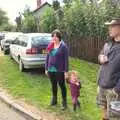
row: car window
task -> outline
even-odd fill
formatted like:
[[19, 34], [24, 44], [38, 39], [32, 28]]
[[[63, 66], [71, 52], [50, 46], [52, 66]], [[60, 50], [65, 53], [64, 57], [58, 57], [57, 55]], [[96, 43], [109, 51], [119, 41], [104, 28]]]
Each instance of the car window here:
[[8, 39], [4, 42], [7, 43], [12, 43], [13, 40], [9, 39], [11, 40]]
[[35, 36], [37, 37], [32, 37], [32, 46], [34, 47], [38, 47], [40, 45], [46, 44], [45, 45], [49, 43], [51, 40], [52, 39], [51, 36]]
[[19, 39], [20, 42], [20, 46], [26, 47], [28, 42], [28, 37], [26, 36], [20, 36]]
[[20, 44], [20, 42], [18, 38], [17, 38], [11, 43], [18, 45]]
[[2, 35], [0, 35], [0, 40], [4, 39], [4, 36]]

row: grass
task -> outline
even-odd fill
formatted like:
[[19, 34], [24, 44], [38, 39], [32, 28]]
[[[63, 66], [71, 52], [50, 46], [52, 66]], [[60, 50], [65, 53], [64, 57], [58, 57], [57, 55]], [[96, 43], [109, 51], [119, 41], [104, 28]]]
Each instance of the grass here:
[[96, 64], [90, 63], [87, 62], [82, 60], [74, 59], [71, 58], [70, 63], [70, 69], [73, 69], [78, 71], [82, 82], [82, 87], [80, 100], [81, 102], [81, 109], [79, 110], [75, 113], [72, 111], [72, 106], [69, 88], [67, 85], [68, 93], [68, 104], [69, 108], [65, 111], [61, 111], [60, 109], [61, 97], [60, 91], [58, 94], [59, 97], [58, 106], [50, 108], [48, 105], [50, 101], [51, 92], [50, 91], [50, 84], [49, 79], [38, 71], [36, 72], [33, 71], [35, 70], [24, 72], [25, 73], [20, 73], [18, 69], [18, 65], [12, 60], [7, 56], [4, 57], [0, 57], [0, 85], [16, 98], [23, 98], [28, 102], [36, 106], [41, 110], [44, 111], [55, 112], [58, 116], [61, 115], [63, 116], [63, 120], [99, 120], [100, 118], [100, 114], [99, 110], [96, 105], [96, 86], [97, 88], [96, 82], [98, 67]]

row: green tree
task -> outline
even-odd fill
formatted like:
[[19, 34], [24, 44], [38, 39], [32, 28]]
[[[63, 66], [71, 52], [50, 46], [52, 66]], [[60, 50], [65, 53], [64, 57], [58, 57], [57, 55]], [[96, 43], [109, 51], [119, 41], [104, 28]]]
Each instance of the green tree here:
[[7, 24], [8, 22], [8, 17], [6, 16], [6, 12], [4, 11], [0, 8], [0, 26], [4, 25], [2, 24]]
[[72, 0], [63, 0], [63, 1], [67, 7], [70, 7], [72, 2], [74, 1]]
[[60, 7], [60, 2], [58, 0], [54, 0], [56, 1], [53, 1], [53, 7], [55, 11], [59, 9]]
[[4, 24], [1, 26], [0, 27], [0, 31], [11, 31], [15, 32], [16, 30], [16, 26], [8, 23], [9, 24]]
[[45, 12], [41, 17], [40, 23], [40, 27], [42, 32], [52, 32], [55, 28], [56, 30], [57, 26], [55, 14], [53, 9], [52, 8], [48, 8]]
[[[50, 32], [57, 28], [61, 29], [62, 31], [63, 25], [64, 12], [63, 9], [59, 6], [60, 4], [58, 6], [54, 8], [55, 7], [51, 8], [48, 8], [45, 12], [41, 17], [40, 22], [40, 27], [42, 32]], [[58, 2], [54, 1], [53, 5], [55, 2], [55, 4]]]
[[16, 17], [15, 21], [17, 25], [17, 30], [15, 31], [21, 31], [22, 25], [22, 16], [20, 12], [19, 11], [19, 15], [20, 16]]
[[35, 18], [29, 8], [27, 9], [25, 9], [23, 14], [24, 18], [22, 21], [22, 31], [24, 32], [28, 32], [26, 33], [31, 32], [37, 32], [37, 25], [35, 19]]

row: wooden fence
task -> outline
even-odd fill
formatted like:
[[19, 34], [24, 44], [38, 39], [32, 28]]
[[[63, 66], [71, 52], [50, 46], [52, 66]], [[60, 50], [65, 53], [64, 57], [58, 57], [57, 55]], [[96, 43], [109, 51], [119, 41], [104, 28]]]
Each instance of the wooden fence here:
[[96, 38], [98, 39], [93, 39], [83, 38], [85, 39], [81, 38], [81, 39], [80, 38], [76, 39], [66, 40], [67, 43], [69, 48], [70, 54], [70, 56], [77, 58], [83, 59], [89, 61], [93, 62], [97, 62], [97, 58], [99, 53], [103, 46], [104, 42], [103, 37], [102, 39]]

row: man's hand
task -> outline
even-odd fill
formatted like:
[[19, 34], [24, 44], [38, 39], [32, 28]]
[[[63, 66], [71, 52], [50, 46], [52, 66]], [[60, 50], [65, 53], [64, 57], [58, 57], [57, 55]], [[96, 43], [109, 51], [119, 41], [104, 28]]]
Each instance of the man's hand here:
[[102, 64], [106, 63], [108, 61], [108, 57], [104, 55], [99, 55], [99, 62]]
[[101, 92], [100, 91], [99, 85], [97, 88], [97, 93]]
[[108, 91], [109, 94], [117, 96], [119, 95], [115, 92], [114, 88], [110, 90], [108, 90]]

